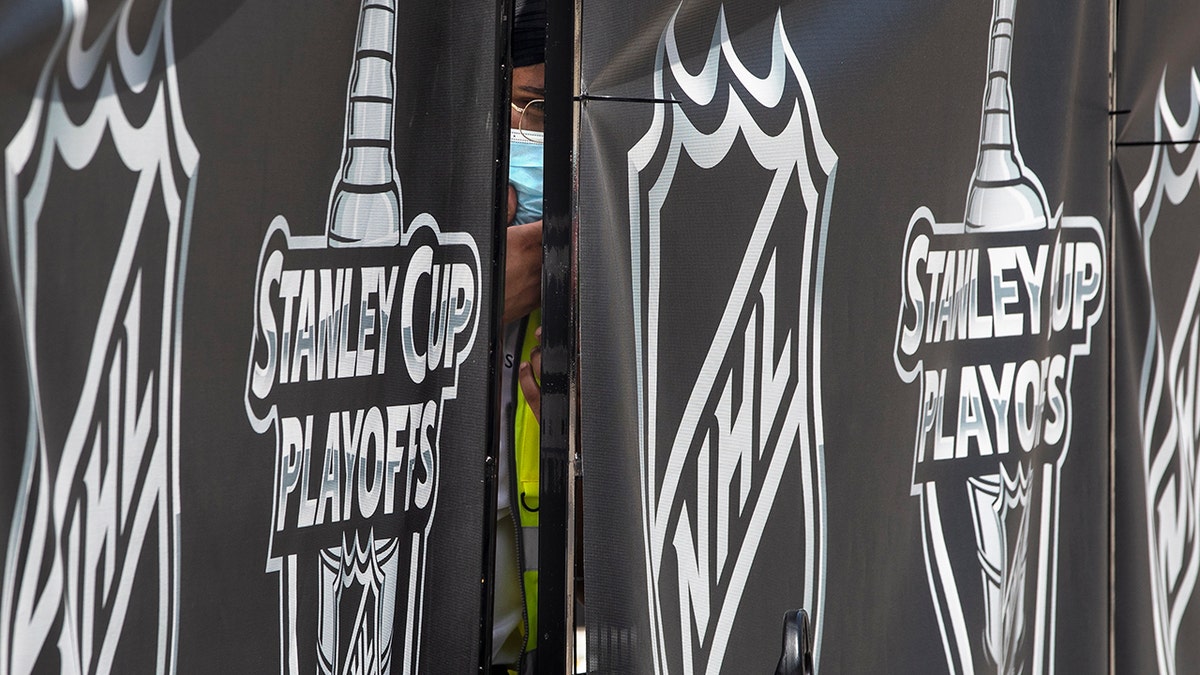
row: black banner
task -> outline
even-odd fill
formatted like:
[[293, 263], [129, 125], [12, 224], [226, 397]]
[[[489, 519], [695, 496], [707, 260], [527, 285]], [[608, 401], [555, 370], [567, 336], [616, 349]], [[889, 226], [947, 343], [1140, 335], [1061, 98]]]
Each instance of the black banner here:
[[1200, 53], [1191, 28], [1200, 23], [1200, 8], [1192, 3], [1121, 2], [1117, 13], [1116, 136], [1114, 171], [1115, 275], [1121, 292], [1114, 298], [1115, 498], [1114, 627], [1117, 672], [1191, 673], [1200, 661], [1200, 618], [1194, 598], [1200, 559], [1197, 525], [1200, 520], [1200, 482], [1196, 478], [1197, 448], [1197, 295], [1200, 291], [1200, 240], [1194, 231], [1198, 206], [1200, 85], [1197, 81]]
[[0, 2], [0, 135], [3, 151], [0, 330], [0, 522], [5, 523], [0, 600], [0, 672], [209, 672], [466, 673], [479, 666], [489, 504], [484, 467], [492, 434], [489, 360], [495, 346], [493, 286], [498, 142], [500, 5], [438, 1], [322, 3], [155, 0], [46, 3]]
[[601, 672], [771, 672], [779, 655], [784, 611], [804, 607], [813, 617], [815, 664], [828, 672], [1102, 672], [1107, 665], [1108, 321], [1108, 16], [1085, 3], [986, 2], [886, 5], [870, 2], [655, 3], [643, 7], [593, 0], [583, 4], [579, 225], [582, 430], [589, 670]]
[[[1188, 231], [1196, 206], [1200, 104], [1195, 6], [1122, 2], [1115, 21], [1096, 3], [769, 0], [628, 3], [582, 2], [577, 215], [570, 212], [563, 166], [547, 181], [549, 286], [546, 463], [571, 478], [570, 216], [578, 215], [579, 347], [588, 669], [594, 672], [771, 672], [786, 610], [810, 612], [815, 665], [828, 672], [1188, 672], [1200, 659], [1192, 597], [1200, 569], [1196, 383], [1200, 349], [1200, 241]], [[498, 65], [503, 3], [298, 3], [273, 0], [0, 0], [0, 543], [0, 672], [473, 672], [485, 656], [491, 502], [485, 461], [498, 410], [494, 396], [497, 156], [506, 141]], [[566, 562], [569, 479], [547, 487], [543, 559]], [[572, 600], [564, 573], [552, 572], [543, 588], [543, 626], [566, 626]], [[561, 636], [538, 636], [548, 658]], [[1119, 49], [1110, 73], [1110, 29]]]

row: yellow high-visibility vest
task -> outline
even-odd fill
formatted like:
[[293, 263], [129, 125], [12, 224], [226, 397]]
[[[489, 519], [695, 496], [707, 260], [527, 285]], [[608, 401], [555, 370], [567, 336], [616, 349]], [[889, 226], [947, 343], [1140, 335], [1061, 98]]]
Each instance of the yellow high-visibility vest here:
[[[520, 548], [519, 553], [527, 623], [524, 634], [526, 654], [535, 651], [537, 644], [538, 570], [538, 525], [540, 457], [540, 425], [529, 406], [518, 382], [516, 386], [516, 404], [513, 423], [512, 463], [515, 486], [514, 508], [519, 515], [515, 520]], [[540, 324], [540, 308], [525, 318], [520, 332], [522, 344], [518, 363], [530, 360], [532, 350], [537, 346], [535, 333]]]

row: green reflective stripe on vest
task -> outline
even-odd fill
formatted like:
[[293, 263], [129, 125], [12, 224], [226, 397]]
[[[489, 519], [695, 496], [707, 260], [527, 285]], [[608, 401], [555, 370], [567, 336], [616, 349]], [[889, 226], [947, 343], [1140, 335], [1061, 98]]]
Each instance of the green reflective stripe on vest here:
[[[528, 550], [530, 543], [537, 544], [537, 530], [531, 529], [527, 534], [524, 528], [538, 528], [538, 514], [540, 491], [540, 426], [527, 402], [522, 389], [518, 384], [513, 429], [514, 438], [513, 449], [514, 454], [513, 463], [518, 493], [515, 500], [519, 514], [517, 523], [522, 533], [524, 568], [522, 572], [526, 608], [529, 624], [526, 636], [526, 652], [536, 649], [537, 644], [538, 552]], [[529, 361], [532, 350], [537, 346], [536, 331], [540, 324], [540, 310], [535, 310], [525, 320], [519, 363]]]

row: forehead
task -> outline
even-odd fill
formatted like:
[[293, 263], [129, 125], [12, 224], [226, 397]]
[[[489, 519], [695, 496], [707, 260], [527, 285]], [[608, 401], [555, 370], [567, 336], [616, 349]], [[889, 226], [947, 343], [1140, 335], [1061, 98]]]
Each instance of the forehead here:
[[512, 80], [514, 95], [526, 94], [531, 95], [541, 95], [544, 90], [544, 81], [545, 67], [543, 63], [533, 65], [514, 68]]

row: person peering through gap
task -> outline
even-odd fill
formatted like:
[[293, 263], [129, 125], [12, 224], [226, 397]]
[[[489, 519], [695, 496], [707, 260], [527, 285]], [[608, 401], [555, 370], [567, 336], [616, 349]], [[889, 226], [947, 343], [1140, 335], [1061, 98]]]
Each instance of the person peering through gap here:
[[545, 0], [516, 0], [511, 44], [512, 74], [507, 246], [505, 284], [502, 390], [502, 429], [499, 456], [492, 652], [493, 673], [527, 673], [535, 670], [537, 639], [539, 466], [540, 458], [540, 390], [536, 377], [540, 372], [540, 359], [544, 97]]

